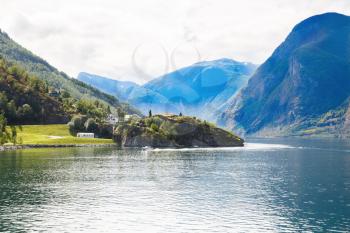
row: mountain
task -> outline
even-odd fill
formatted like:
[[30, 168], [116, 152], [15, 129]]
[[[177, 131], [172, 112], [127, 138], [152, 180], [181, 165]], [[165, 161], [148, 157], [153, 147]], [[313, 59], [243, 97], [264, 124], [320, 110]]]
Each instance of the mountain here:
[[176, 106], [178, 110], [188, 115], [195, 115], [210, 120], [213, 116], [212, 114], [219, 108], [241, 88], [246, 84], [248, 80], [255, 70], [256, 66], [250, 63], [239, 62], [229, 59], [221, 59], [217, 60], [200, 62], [188, 67], [183, 68], [162, 76], [145, 84], [144, 87], [158, 93], [167, 98], [169, 102]]
[[136, 88], [139, 88], [139, 85], [133, 82], [123, 81], [119, 81], [111, 79], [96, 75], [91, 74], [84, 72], [80, 72], [77, 78], [77, 79], [94, 87], [104, 92], [117, 97], [122, 101], [126, 101], [131, 92]]
[[209, 120], [214, 118], [213, 116], [216, 110], [225, 105], [226, 101], [236, 94], [240, 88], [245, 85], [255, 69], [255, 64], [239, 62], [229, 59], [220, 59], [220, 60], [200, 62], [188, 67], [183, 68], [162, 76], [147, 83], [142, 86], [128, 82], [122, 82], [84, 73], [79, 74], [78, 79], [104, 91], [119, 97], [147, 114], [150, 108], [155, 113], [163, 113], [165, 112], [178, 114], [179, 112], [204, 118]]
[[122, 103], [120, 103], [118, 99], [113, 96], [104, 93], [97, 89], [85, 84], [85, 83], [69, 77], [64, 73], [59, 71], [41, 58], [35, 55], [14, 41], [4, 32], [0, 31], [0, 56], [7, 60], [8, 62], [12, 62], [18, 64], [31, 74], [34, 75], [44, 81], [52, 87], [59, 89], [63, 89], [68, 92], [69, 92], [72, 97], [79, 99], [83, 98], [100, 100], [100, 101], [113, 107], [123, 107], [127, 112], [134, 113], [137, 111]]
[[[100, 137], [111, 137], [112, 129], [106, 124], [106, 120], [111, 112], [110, 106], [105, 104], [98, 100], [86, 99], [78, 99], [71, 96], [69, 92], [62, 90], [58, 90], [50, 86], [44, 81], [29, 73], [22, 67], [17, 64], [9, 62], [0, 57], [0, 117], [1, 123], [5, 122], [11, 125], [36, 124], [65, 124], [71, 119], [73, 120], [69, 124], [71, 133], [76, 133], [75, 129], [81, 131], [90, 129]], [[93, 125], [91, 128], [85, 125]]]
[[121, 100], [127, 102], [138, 109], [140, 109], [144, 114], [148, 114], [148, 112], [151, 108], [154, 112], [166, 112], [170, 109], [176, 108], [170, 104], [166, 97], [165, 97], [158, 93], [137, 84], [132, 82], [126, 81], [120, 81], [84, 72], [80, 72], [77, 78], [81, 81], [104, 92], [112, 95], [117, 97]]
[[335, 13], [320, 14], [309, 18], [296, 25], [286, 39], [258, 69], [249, 81], [247, 87], [242, 90], [236, 99], [231, 101], [227, 110], [220, 115], [219, 123], [235, 129], [240, 129], [243, 133], [261, 136], [302, 135], [308, 135], [312, 134], [341, 136], [349, 133], [350, 119], [349, 97], [350, 96], [350, 17]]

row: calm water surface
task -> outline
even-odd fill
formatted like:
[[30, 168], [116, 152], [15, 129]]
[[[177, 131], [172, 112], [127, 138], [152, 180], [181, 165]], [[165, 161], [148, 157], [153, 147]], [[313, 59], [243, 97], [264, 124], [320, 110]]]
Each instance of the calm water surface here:
[[117, 232], [284, 232], [310, 231], [315, 232], [350, 232], [350, 142], [337, 140], [280, 140], [250, 140], [246, 148], [195, 150], [117, 150], [109, 148], [39, 149], [0, 153], [0, 232], [45, 231], [73, 232], [77, 231], [92, 232], [110, 231]]

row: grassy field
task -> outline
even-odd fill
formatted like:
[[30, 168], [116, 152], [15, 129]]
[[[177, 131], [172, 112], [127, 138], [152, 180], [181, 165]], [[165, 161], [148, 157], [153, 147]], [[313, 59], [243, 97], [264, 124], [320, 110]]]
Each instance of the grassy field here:
[[21, 138], [24, 145], [33, 144], [55, 144], [59, 145], [66, 144], [109, 144], [114, 142], [110, 139], [86, 138], [78, 138], [70, 135], [68, 126], [64, 124], [60, 124], [56, 125], [26, 125], [22, 126], [22, 131], [18, 129], [18, 139]]

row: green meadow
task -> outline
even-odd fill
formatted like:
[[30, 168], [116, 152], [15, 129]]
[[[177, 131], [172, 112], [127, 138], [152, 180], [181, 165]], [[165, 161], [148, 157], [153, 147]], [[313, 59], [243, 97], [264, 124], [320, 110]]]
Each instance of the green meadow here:
[[36, 144], [50, 144], [54, 145], [73, 144], [109, 144], [113, 143], [112, 139], [87, 138], [78, 138], [70, 134], [68, 126], [65, 124], [54, 124], [52, 125], [23, 125], [21, 130], [17, 127], [18, 142], [22, 142], [23, 145]]

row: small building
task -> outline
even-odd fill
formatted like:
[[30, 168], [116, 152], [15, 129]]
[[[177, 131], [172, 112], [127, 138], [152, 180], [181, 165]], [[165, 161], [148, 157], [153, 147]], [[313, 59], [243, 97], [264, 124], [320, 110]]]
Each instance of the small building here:
[[77, 132], [77, 137], [82, 138], [94, 138], [95, 137], [94, 133], [85, 133], [79, 132], [78, 134]]
[[114, 116], [113, 114], [109, 114], [106, 119], [106, 120], [109, 124], [114, 125], [118, 122], [118, 117]]

